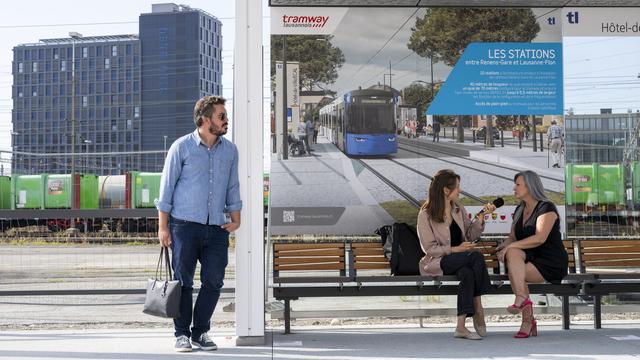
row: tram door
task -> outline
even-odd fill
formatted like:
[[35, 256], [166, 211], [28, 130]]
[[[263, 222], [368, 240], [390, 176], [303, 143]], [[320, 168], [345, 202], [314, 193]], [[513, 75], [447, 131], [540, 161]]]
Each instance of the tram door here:
[[346, 132], [344, 110], [344, 104], [338, 104], [337, 107], [337, 125], [336, 123], [337, 133], [336, 143], [338, 148], [344, 152], [346, 149]]

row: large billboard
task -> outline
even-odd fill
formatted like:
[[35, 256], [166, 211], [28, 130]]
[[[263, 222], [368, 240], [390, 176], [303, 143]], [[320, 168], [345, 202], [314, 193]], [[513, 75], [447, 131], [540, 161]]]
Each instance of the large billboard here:
[[561, 43], [560, 10], [543, 9], [373, 8], [271, 8], [271, 60], [272, 92], [277, 100], [282, 98], [277, 84], [291, 81], [279, 69], [284, 62], [298, 66], [299, 96], [299, 122], [284, 117], [284, 105], [274, 100], [278, 137], [289, 139], [287, 149], [279, 145], [271, 157], [270, 175], [271, 233], [275, 235], [370, 235], [380, 226], [400, 221], [415, 224], [419, 206], [425, 200], [432, 175], [440, 169], [452, 169], [461, 176], [462, 201], [473, 214], [482, 204], [502, 196], [507, 204], [495, 214], [487, 216], [487, 232], [504, 233], [509, 231], [516, 200], [513, 195], [513, 176], [522, 169], [534, 169], [540, 174], [549, 196], [560, 206], [564, 200], [563, 169], [550, 167], [543, 134], [552, 120], [563, 122], [562, 76], [563, 50]]

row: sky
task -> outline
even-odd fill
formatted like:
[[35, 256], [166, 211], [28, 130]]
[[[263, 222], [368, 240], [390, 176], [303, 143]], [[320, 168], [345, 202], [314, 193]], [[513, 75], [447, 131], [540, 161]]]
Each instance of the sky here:
[[[68, 37], [69, 31], [75, 31], [87, 36], [122, 34], [138, 34], [138, 18], [140, 14], [151, 12], [151, 4], [169, 2], [160, 0], [132, 0], [86, 1], [56, 0], [58, 1], [29, 0], [4, 2], [0, 17], [0, 150], [9, 151], [11, 147], [11, 111], [12, 107], [11, 88], [13, 81], [11, 73], [13, 55], [12, 48], [18, 44], [35, 43], [40, 39]], [[223, 96], [227, 98], [233, 98], [233, 52], [235, 37], [235, 1], [223, 0], [187, 0], [175, 2], [204, 10], [220, 19], [223, 24], [222, 30], [223, 36], [223, 74], [222, 78]], [[264, 33], [263, 42], [268, 46], [269, 13], [267, 0], [262, 0], [263, 7]], [[232, 118], [232, 99], [228, 103], [228, 110]], [[267, 78], [268, 80], [268, 63], [265, 58]], [[1, 159], [6, 159], [8, 154], [0, 154]]]
[[[351, 8], [336, 29], [332, 43], [344, 52], [345, 62], [339, 71], [338, 80], [329, 87], [340, 94], [361, 87], [365, 88], [380, 83], [389, 83], [389, 63], [391, 62], [392, 86], [397, 89], [402, 89], [417, 80], [431, 83], [429, 59], [417, 55], [407, 47], [416, 18], [425, 16], [426, 8], [404, 8]], [[546, 23], [546, 19], [552, 9], [534, 9], [534, 15], [539, 18], [541, 29], [535, 41], [539, 42], [550, 41], [560, 41], [559, 28], [552, 28]], [[445, 80], [452, 68], [444, 64], [436, 62], [433, 66], [434, 74], [434, 82]]]
[[575, 114], [588, 114], [599, 113], [601, 108], [612, 108], [613, 113], [627, 113], [629, 108], [633, 112], [640, 110], [640, 37], [565, 37], [563, 42], [565, 90], [565, 111], [572, 107]]

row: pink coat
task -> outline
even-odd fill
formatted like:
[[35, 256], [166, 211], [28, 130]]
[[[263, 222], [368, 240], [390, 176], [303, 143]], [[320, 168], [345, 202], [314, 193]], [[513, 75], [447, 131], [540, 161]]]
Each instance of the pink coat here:
[[[420, 241], [422, 249], [425, 255], [420, 261], [419, 266], [421, 275], [428, 276], [442, 276], [443, 272], [440, 266], [440, 261], [443, 256], [451, 254], [451, 242], [449, 226], [445, 222], [439, 223], [430, 219], [428, 214], [425, 210], [421, 210], [418, 215], [417, 226], [417, 231]], [[462, 231], [463, 241], [472, 241], [480, 237], [484, 229], [484, 222], [476, 221], [472, 225], [466, 210], [461, 204], [454, 203], [451, 212], [452, 218], [458, 225]]]

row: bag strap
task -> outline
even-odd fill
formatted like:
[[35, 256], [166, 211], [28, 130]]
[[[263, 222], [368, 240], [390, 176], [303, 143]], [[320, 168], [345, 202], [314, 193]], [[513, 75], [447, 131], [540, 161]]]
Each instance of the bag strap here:
[[173, 279], [169, 254], [169, 248], [167, 247], [163, 247], [164, 251], [165, 259], [166, 272], [168, 276], [167, 280], [170, 281]]
[[[166, 278], [166, 280], [172, 280], [172, 273], [170, 260], [169, 253], [169, 248], [162, 246], [161, 249], [160, 254], [156, 268], [155, 279], [159, 279], [161, 280]], [[163, 273], [167, 276], [163, 278]], [[164, 266], [164, 271], [162, 270]], [[164, 262], [163, 260], [164, 257]]]

